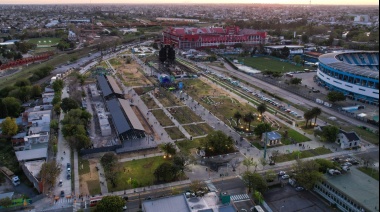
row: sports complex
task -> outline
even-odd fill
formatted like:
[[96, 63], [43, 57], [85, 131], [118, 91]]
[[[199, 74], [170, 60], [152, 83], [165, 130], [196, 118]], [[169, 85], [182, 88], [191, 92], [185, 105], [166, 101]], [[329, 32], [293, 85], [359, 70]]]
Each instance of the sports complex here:
[[324, 86], [326, 89], [338, 91], [344, 93], [347, 98], [370, 104], [378, 105], [379, 95], [379, 52], [369, 51], [354, 51], [350, 52], [330, 53], [319, 56], [319, 66], [317, 72], [318, 84]]

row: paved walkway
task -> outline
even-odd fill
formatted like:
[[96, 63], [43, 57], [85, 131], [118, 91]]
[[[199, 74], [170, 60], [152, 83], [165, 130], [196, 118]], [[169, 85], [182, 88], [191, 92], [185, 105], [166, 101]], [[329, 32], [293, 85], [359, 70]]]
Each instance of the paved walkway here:
[[186, 138], [190, 139], [191, 136], [190, 135], [182, 126], [170, 113], [157, 99], [150, 91], [149, 94], [149, 95], [155, 102], [171, 120], [179, 129], [185, 136]]
[[107, 181], [106, 180], [104, 170], [102, 165], [99, 162], [97, 163], [99, 178], [101, 190], [101, 194], [105, 194], [108, 193]]

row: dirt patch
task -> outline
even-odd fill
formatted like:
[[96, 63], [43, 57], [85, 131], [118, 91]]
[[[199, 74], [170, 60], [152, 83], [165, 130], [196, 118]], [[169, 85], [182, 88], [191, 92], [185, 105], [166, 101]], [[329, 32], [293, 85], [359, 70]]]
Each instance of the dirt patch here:
[[90, 172], [86, 174], [80, 176], [80, 194], [87, 195], [85, 194], [90, 194], [89, 189], [87, 183], [89, 181], [99, 181], [99, 176], [98, 172], [96, 168], [98, 161], [98, 159], [89, 159]]
[[129, 87], [134, 86], [152, 85], [151, 84], [151, 82], [145, 76], [142, 72], [141, 67], [141, 66], [134, 61], [130, 62], [132, 63], [127, 64], [123, 61], [121, 61], [122, 65], [121, 65], [116, 69], [117, 73], [116, 75], [120, 78], [124, 85]]

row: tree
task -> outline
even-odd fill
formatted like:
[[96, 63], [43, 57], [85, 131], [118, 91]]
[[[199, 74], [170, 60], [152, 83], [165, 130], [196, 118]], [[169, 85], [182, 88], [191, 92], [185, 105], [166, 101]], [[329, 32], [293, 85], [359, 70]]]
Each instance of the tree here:
[[271, 152], [271, 160], [275, 163], [276, 162], [278, 158], [281, 154], [279, 151], [280, 150], [275, 150]]
[[204, 188], [204, 183], [202, 181], [198, 180], [193, 180], [189, 186], [190, 190], [194, 192], [198, 191], [202, 189], [203, 186]]
[[54, 92], [61, 92], [64, 86], [64, 81], [60, 79], [57, 79], [57, 80], [53, 82], [52, 86], [54, 90]]
[[309, 39], [307, 35], [305, 34], [304, 33], [301, 37], [301, 41], [304, 43], [308, 43], [309, 41]]
[[246, 169], [247, 173], [249, 171], [249, 167], [253, 166], [254, 164], [255, 163], [251, 160], [247, 158], [246, 157], [243, 161], [243, 165], [246, 166], [247, 170]]
[[250, 113], [245, 114], [243, 118], [243, 119], [247, 124], [248, 122], [248, 130], [251, 131], [251, 122], [255, 120], [255, 116], [256, 115], [252, 114], [252, 112], [248, 112]]
[[46, 162], [43, 164], [42, 165], [40, 173], [42, 180], [47, 188], [52, 187], [56, 185], [56, 179], [59, 175], [61, 171], [61, 170], [60, 166], [62, 165], [55, 162], [57, 161], [53, 160], [49, 162]]
[[22, 87], [31, 85], [30, 81], [27, 79], [20, 79], [13, 85], [17, 87]]
[[60, 107], [61, 107], [63, 112], [66, 113], [72, 109], [76, 109], [79, 108], [79, 104], [74, 99], [70, 98], [63, 98]]
[[282, 57], [286, 59], [287, 58], [289, 57], [290, 53], [290, 52], [289, 48], [285, 46], [285, 47], [281, 49], [281, 53]]
[[176, 149], [174, 144], [169, 142], [165, 143], [160, 146], [160, 149], [164, 152], [164, 156], [165, 158], [168, 157], [174, 156], [176, 153]]
[[264, 120], [264, 118], [262, 116], [264, 112], [265, 112], [267, 108], [266, 109], [266, 104], [264, 103], [262, 103], [257, 106], [257, 110], [260, 114], [260, 117], [261, 115], [263, 122]]
[[98, 212], [110, 211], [121, 212], [123, 211], [123, 207], [124, 207], [126, 203], [124, 199], [122, 197], [118, 196], [105, 196], [97, 203], [95, 211]]
[[176, 154], [173, 159], [173, 164], [176, 168], [176, 169], [180, 170], [181, 173], [184, 173], [185, 168], [189, 165], [189, 157], [187, 155], [183, 154]]
[[302, 83], [302, 78], [298, 78], [294, 77], [296, 78], [291, 78], [289, 82], [290, 84], [294, 85], [298, 85]]
[[308, 127], [308, 123], [314, 116], [314, 115], [312, 110], [309, 110], [305, 112], [304, 115], [304, 119], [306, 120], [305, 127], [307, 128]]
[[335, 142], [337, 138], [337, 136], [339, 132], [339, 128], [335, 126], [331, 125], [328, 125], [323, 127], [320, 135], [323, 141], [328, 142]]
[[236, 126], [238, 127], [239, 126], [239, 122], [242, 117], [242, 116], [238, 110], [237, 112], [235, 112], [233, 116], [236, 120]]
[[295, 173], [296, 173], [294, 177], [298, 184], [309, 190], [313, 188], [315, 183], [316, 183], [321, 179], [322, 175], [323, 174], [318, 171], [319, 169], [319, 165], [316, 161], [312, 160], [303, 161], [301, 160], [297, 160], [297, 162], [294, 166]]
[[343, 101], [347, 98], [346, 97], [342, 92], [334, 91], [332, 91], [327, 94], [327, 99], [332, 102], [334, 103], [338, 101]]
[[176, 177], [177, 171], [175, 167], [170, 163], [166, 162], [163, 163], [157, 167], [157, 168], [154, 172], [154, 176], [155, 176], [157, 181], [163, 180], [161, 181], [167, 182], [171, 181]]
[[266, 182], [261, 175], [262, 174], [257, 173], [253, 173], [248, 171], [243, 174], [243, 179], [245, 183], [248, 188], [248, 193], [252, 192], [253, 191], [258, 191], [262, 193], [266, 191], [267, 189], [267, 184]]
[[108, 152], [103, 155], [100, 162], [104, 169], [105, 173], [105, 178], [111, 183], [113, 187], [115, 187], [117, 186], [116, 181], [118, 174], [118, 159], [117, 155], [113, 152]]
[[32, 89], [31, 90], [31, 96], [32, 98], [41, 97], [42, 90], [40, 86], [41, 85], [33, 85]]
[[267, 164], [267, 162], [265, 158], [260, 158], [260, 163], [263, 167], [263, 170], [264, 168]]
[[311, 110], [314, 116], [315, 121], [314, 119], [314, 125], [316, 125], [317, 118], [320, 114], [321, 116], [322, 111], [321, 108], [317, 107], [313, 107]]
[[294, 55], [293, 62], [296, 62], [294, 63], [299, 64], [301, 61], [301, 56], [300, 55], [296, 55], [295, 57]]
[[271, 129], [271, 125], [268, 123], [261, 123], [257, 125], [255, 129], [254, 127], [254, 133], [255, 135], [260, 137], [261, 138], [263, 133], [268, 132], [269, 132], [273, 129]]
[[325, 173], [327, 169], [332, 169], [336, 167], [336, 163], [335, 165], [334, 162], [330, 160], [322, 158], [319, 158], [315, 159], [315, 162], [319, 164], [319, 168], [318, 171], [322, 173]]
[[7, 198], [0, 199], [0, 206], [4, 207], [5, 208], [6, 208], [12, 205], [12, 201], [9, 197], [5, 197]]
[[18, 117], [21, 111], [21, 104], [19, 100], [13, 97], [5, 97], [7, 98], [3, 98], [2, 101], [5, 106], [6, 114], [6, 116], [15, 117], [15, 118]]
[[17, 134], [18, 130], [18, 125], [17, 127], [16, 121], [15, 119], [10, 117], [6, 117], [4, 121], [1, 124], [2, 134], [8, 136], [12, 136], [16, 134]]
[[232, 138], [233, 137], [228, 136], [221, 131], [215, 131], [210, 133], [204, 138], [205, 144], [204, 142], [206, 156], [211, 156], [216, 155], [229, 153], [235, 151], [234, 146], [234, 142]]

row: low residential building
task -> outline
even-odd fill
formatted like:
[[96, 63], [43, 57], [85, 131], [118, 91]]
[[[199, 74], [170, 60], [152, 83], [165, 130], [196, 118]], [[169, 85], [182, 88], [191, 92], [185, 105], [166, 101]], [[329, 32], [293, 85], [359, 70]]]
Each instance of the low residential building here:
[[23, 170], [26, 176], [30, 181], [33, 185], [36, 190], [41, 193], [43, 192], [43, 185], [40, 174], [41, 168], [42, 166], [45, 162], [45, 160], [35, 160], [33, 161], [25, 162], [21, 162], [21, 167]]
[[262, 146], [264, 146], [266, 142], [267, 146], [274, 146], [279, 145], [281, 144], [281, 140], [282, 136], [277, 132], [276, 131], [272, 131], [272, 132], [263, 133], [262, 136], [261, 142]]
[[379, 190], [376, 188], [379, 188], [379, 182], [353, 167], [348, 173], [339, 175], [333, 175], [325, 174], [322, 179], [322, 181], [318, 183], [314, 186], [313, 190], [327, 200], [331, 205], [335, 205], [340, 210], [346, 212], [351, 211], [355, 212], [372, 211], [379, 211]]
[[340, 129], [338, 134], [336, 142], [342, 149], [355, 148], [360, 146], [361, 141], [359, 137], [356, 133], [357, 132], [345, 132], [345, 131]]

